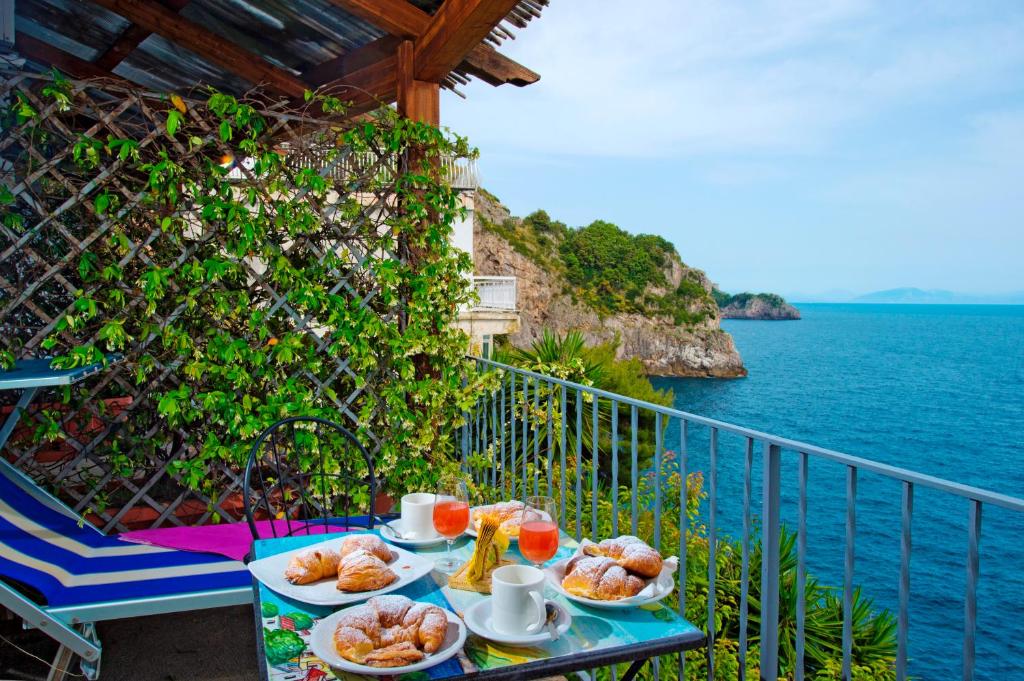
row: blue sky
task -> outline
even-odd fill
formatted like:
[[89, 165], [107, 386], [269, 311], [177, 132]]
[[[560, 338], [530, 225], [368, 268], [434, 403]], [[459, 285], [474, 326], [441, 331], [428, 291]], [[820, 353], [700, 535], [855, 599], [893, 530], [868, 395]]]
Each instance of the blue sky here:
[[787, 2], [553, 0], [544, 15], [502, 48], [504, 52], [541, 73], [541, 81], [524, 89], [472, 84], [466, 101], [447, 93], [442, 104], [442, 122], [480, 147], [483, 183], [520, 216], [540, 207], [573, 226], [605, 218], [633, 232], [658, 233], [674, 242], [685, 261], [704, 270], [727, 291], [770, 290], [798, 298], [838, 289], [858, 293], [907, 285], [986, 294], [1024, 289], [1024, 2], [870, 2], [858, 0], [819, 0]]

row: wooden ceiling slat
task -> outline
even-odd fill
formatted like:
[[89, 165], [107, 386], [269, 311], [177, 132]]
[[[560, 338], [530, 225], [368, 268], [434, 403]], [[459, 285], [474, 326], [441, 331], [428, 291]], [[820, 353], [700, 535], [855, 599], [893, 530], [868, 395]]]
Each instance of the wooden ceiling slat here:
[[[113, 45], [108, 48], [104, 53], [94, 60], [95, 64], [107, 70], [111, 71], [126, 58], [144, 41], [153, 33], [149, 30], [134, 23], [129, 25]], [[163, 4], [175, 13], [180, 12], [185, 6], [189, 4], [190, 0], [161, 0]]]
[[492, 30], [517, 4], [519, 0], [446, 0], [431, 19], [429, 26], [416, 41], [414, 60], [417, 79], [438, 82], [459, 65], [470, 51], [488, 36]]
[[92, 0], [97, 4], [124, 17], [133, 23], [161, 36], [195, 53], [213, 63], [255, 84], [265, 84], [279, 93], [296, 98], [302, 97], [307, 88], [305, 83], [290, 73], [266, 61], [259, 56], [213, 33], [202, 26], [179, 15], [156, 2], [141, 0]]

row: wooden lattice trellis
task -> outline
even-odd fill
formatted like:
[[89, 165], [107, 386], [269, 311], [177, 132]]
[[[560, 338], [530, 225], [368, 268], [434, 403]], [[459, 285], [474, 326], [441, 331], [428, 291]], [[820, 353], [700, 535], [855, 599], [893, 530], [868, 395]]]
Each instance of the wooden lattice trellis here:
[[[0, 74], [0, 109], [5, 110], [0, 139], [0, 178], [7, 189], [4, 222], [0, 227], [0, 348], [20, 357], [59, 355], [83, 341], [62, 328], [61, 318], [80, 313], [81, 301], [99, 286], [88, 277], [89, 253], [118, 254], [117, 266], [124, 272], [117, 285], [131, 305], [144, 305], [136, 281], [141, 272], [194, 265], [223, 247], [203, 216], [175, 214], [190, 224], [178, 240], [168, 240], [162, 228], [166, 208], [152, 202], [143, 166], [169, 156], [187, 173], [208, 167], [210, 153], [243, 160], [247, 152], [223, 140], [212, 117], [202, 115], [202, 101], [178, 100], [187, 110], [188, 135], [168, 135], [168, 99], [96, 81], [66, 83], [63, 97], [46, 96], [53, 83], [45, 76], [12, 71]], [[207, 475], [219, 481], [214, 492], [203, 493], [184, 484], [172, 463], [196, 456], [195, 427], [180, 427], [167, 439], [167, 422], [158, 416], [158, 398], [182, 385], [182, 366], [164, 361], [152, 335], [137, 337], [125, 351], [127, 359], [68, 395], [42, 398], [2, 454], [61, 495], [105, 530], [238, 517], [239, 463], [212, 460]], [[314, 264], [329, 252], [344, 252], [347, 266], [333, 269], [324, 287], [354, 308], [374, 315], [383, 324], [400, 325], [404, 311], [401, 297], [383, 294], [371, 263], [383, 257], [403, 263], [404, 244], [391, 227], [397, 207], [393, 183], [402, 154], [373, 147], [349, 154], [343, 149], [322, 154], [324, 142], [344, 119], [308, 116], [254, 99], [250, 100], [269, 124], [265, 134], [289, 159], [302, 159], [283, 168], [297, 197], [309, 190], [299, 175], [312, 167], [330, 186], [329, 199], [317, 202], [318, 228], [297, 238], [285, 227], [278, 233], [280, 257]], [[303, 313], [285, 290], [268, 276], [274, 266], [255, 257], [240, 259], [252, 305], [264, 311], [270, 337], [280, 328], [303, 332], [325, 360], [291, 378], [303, 382], [376, 452], [381, 443], [376, 424], [387, 421], [379, 390], [393, 377], [385, 356], [371, 368], [351, 366], [342, 354], [330, 351], [331, 335], [323, 333], [323, 322]], [[79, 157], [90, 152], [83, 140], [133, 140], [138, 159], [114, 154], [86, 172]], [[157, 305], [151, 320], [158, 325], [174, 324], [193, 313], [172, 280], [164, 304]], [[269, 192], [263, 181], [239, 161], [231, 172], [239, 191]], [[266, 340], [241, 330], [237, 323], [209, 314], [209, 329], [227, 328], [255, 346]], [[56, 419], [62, 431], [57, 443], [39, 432]], [[203, 284], [225, 295], [233, 294], [232, 284], [221, 281]], [[131, 468], [116, 462], [131, 447]], [[109, 196], [109, 206], [96, 203], [103, 193]], [[32, 111], [31, 117], [18, 116], [20, 106]], [[160, 441], [159, 447], [145, 448], [146, 441]]]

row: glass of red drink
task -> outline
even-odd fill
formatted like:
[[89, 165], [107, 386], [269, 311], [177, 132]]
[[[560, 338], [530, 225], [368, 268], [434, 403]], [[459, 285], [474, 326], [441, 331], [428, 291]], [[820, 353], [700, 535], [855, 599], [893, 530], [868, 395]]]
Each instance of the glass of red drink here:
[[543, 563], [553, 557], [557, 551], [559, 544], [559, 531], [556, 519], [555, 500], [550, 497], [528, 497], [525, 501], [520, 529], [519, 542], [519, 548], [522, 555], [528, 560], [534, 563], [539, 569]]
[[468, 527], [470, 515], [470, 510], [468, 489], [464, 481], [456, 479], [450, 481], [442, 482], [437, 489], [433, 510], [433, 522], [435, 530], [447, 540], [447, 551], [445, 557], [438, 560], [435, 567], [442, 573], [451, 574], [458, 570], [461, 564], [453, 558], [451, 551], [452, 544]]

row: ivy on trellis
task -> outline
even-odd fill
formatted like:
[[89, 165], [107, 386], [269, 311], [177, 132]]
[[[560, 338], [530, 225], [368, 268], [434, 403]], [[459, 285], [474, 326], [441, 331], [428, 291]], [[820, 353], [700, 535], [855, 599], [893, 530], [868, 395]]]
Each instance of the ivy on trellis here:
[[[253, 437], [276, 420], [293, 415], [320, 415], [351, 427], [371, 450], [390, 491], [429, 485], [436, 463], [452, 451], [451, 431], [479, 394], [480, 383], [463, 384], [466, 338], [452, 325], [467, 297], [468, 256], [449, 246], [450, 227], [462, 209], [460, 198], [441, 175], [439, 158], [471, 154], [464, 140], [401, 118], [387, 108], [356, 122], [346, 117], [342, 101], [311, 92], [302, 108], [290, 108], [252, 94], [240, 99], [211, 90], [161, 97], [108, 83], [18, 72], [2, 74], [0, 228], [0, 360], [56, 354], [56, 366], [78, 366], [121, 352], [126, 360], [34, 413], [32, 426], [11, 441], [9, 456], [40, 479], [57, 487], [81, 509], [96, 512], [105, 527], [118, 527], [133, 506], [150, 507], [159, 515], [152, 524], [173, 519], [174, 508], [196, 498], [207, 507], [201, 519], [236, 514], [221, 502], [240, 486], [239, 472]], [[56, 447], [59, 456], [40, 457]]]

